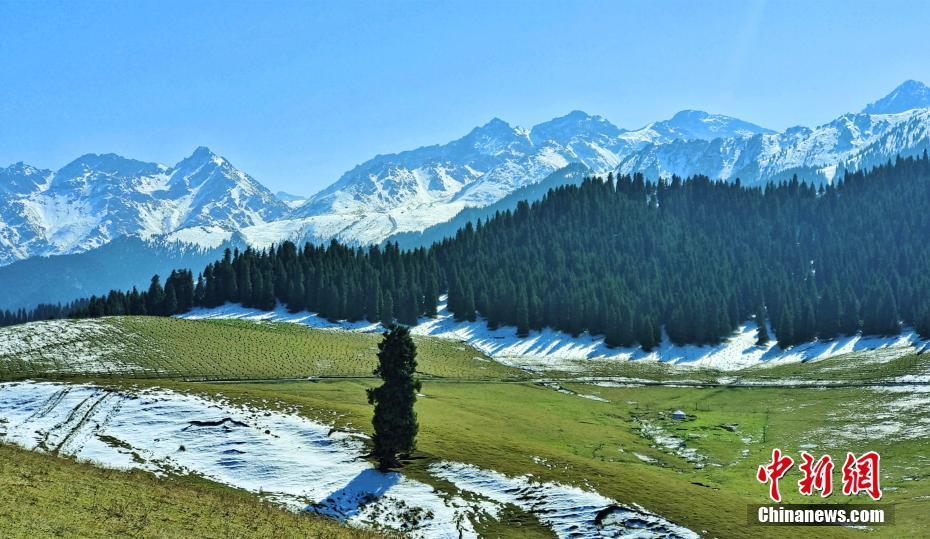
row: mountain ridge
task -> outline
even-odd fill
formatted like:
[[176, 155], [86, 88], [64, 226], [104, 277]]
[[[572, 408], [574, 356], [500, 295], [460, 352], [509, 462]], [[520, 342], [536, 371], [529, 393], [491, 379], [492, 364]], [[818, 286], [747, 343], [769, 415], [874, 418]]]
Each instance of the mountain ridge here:
[[287, 239], [321, 241], [332, 237], [351, 244], [377, 243], [399, 234], [415, 233], [448, 221], [466, 209], [486, 207], [574, 163], [596, 172], [641, 173], [648, 177], [701, 175], [758, 184], [796, 174], [815, 182], [829, 182], [848, 170], [870, 167], [901, 155], [915, 155], [930, 146], [930, 108], [907, 108], [930, 103], [930, 90], [920, 82], [908, 81], [864, 109], [875, 113], [848, 113], [817, 127], [794, 127], [777, 132], [737, 118], [690, 109], [634, 130], [618, 127], [603, 117], [576, 110], [526, 129], [496, 117], [452, 141], [374, 157], [353, 167], [330, 186], [305, 200], [283, 199], [203, 145], [173, 166], [126, 158], [112, 153], [82, 155], [55, 172], [19, 162], [0, 170], [0, 265], [31, 257], [78, 253], [97, 248], [120, 236], [159, 237], [212, 249], [237, 235], [258, 248]]
[[914, 80], [907, 80], [896, 88], [890, 93], [884, 97], [866, 106], [862, 111], [864, 114], [890, 114], [903, 112], [917, 108], [923, 108], [930, 107], [930, 87], [921, 82]]
[[[206, 148], [202, 146], [172, 167], [123, 157], [115, 154], [84, 154], [56, 171], [42, 170], [19, 162], [0, 171], [0, 247], [0, 265], [22, 258], [76, 253], [99, 247], [121, 236], [135, 235], [143, 238], [167, 234], [182, 228], [214, 226], [235, 229], [283, 217], [288, 207], [258, 182]], [[43, 181], [30, 181], [34, 176]]]

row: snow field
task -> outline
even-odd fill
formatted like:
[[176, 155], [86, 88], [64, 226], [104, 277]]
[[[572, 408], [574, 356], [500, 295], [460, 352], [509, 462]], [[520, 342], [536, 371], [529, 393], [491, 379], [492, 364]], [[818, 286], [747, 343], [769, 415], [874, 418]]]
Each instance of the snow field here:
[[675, 525], [643, 509], [624, 506], [599, 494], [556, 483], [534, 481], [531, 476], [509, 477], [497, 472], [484, 470], [468, 464], [449, 462], [441, 462], [430, 466], [430, 472], [456, 485], [459, 489], [485, 497], [499, 504], [511, 504], [537, 516], [541, 523], [551, 528], [558, 538], [589, 537], [665, 537], [698, 538], [697, 534], [683, 527]]
[[529, 477], [513, 478], [465, 464], [445, 462], [429, 467], [430, 474], [453, 483], [469, 497], [441, 491], [395, 472], [381, 473], [364, 460], [365, 446], [357, 434], [333, 431], [331, 427], [292, 414], [246, 407], [160, 389], [125, 391], [94, 386], [38, 382], [0, 383], [0, 441], [15, 443], [29, 449], [54, 452], [114, 468], [138, 468], [158, 474], [196, 474], [211, 480], [253, 492], [294, 509], [304, 509], [336, 518], [353, 525], [401, 531], [415, 537], [442, 538], [477, 537], [474, 523], [488, 516], [495, 517], [502, 504], [511, 504], [534, 515], [560, 537], [697, 537], [693, 533], [643, 510], [626, 507], [596, 493], [558, 484], [533, 482]]

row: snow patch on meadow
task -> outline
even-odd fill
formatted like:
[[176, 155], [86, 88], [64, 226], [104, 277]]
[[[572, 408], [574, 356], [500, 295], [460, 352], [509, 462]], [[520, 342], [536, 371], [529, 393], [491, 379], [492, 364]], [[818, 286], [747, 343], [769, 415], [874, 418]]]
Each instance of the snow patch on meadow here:
[[[602, 338], [584, 333], [576, 337], [554, 330], [531, 331], [527, 337], [518, 338], [514, 327], [506, 326], [491, 331], [480, 317], [474, 322], [456, 321], [443, 302], [435, 318], [423, 318], [410, 330], [413, 334], [437, 337], [465, 342], [505, 365], [537, 371], [550, 370], [581, 372], [597, 366], [597, 362], [636, 361], [660, 362], [678, 366], [734, 370], [759, 365], [772, 366], [781, 364], [813, 361], [859, 352], [869, 352], [870, 360], [889, 361], [929, 345], [926, 341], [921, 341], [913, 330], [907, 328], [899, 335], [891, 337], [865, 337], [858, 335], [843, 337], [824, 342], [816, 341], [782, 350], [772, 341], [765, 345], [756, 345], [757, 329], [755, 322], [746, 322], [726, 341], [717, 345], [698, 346], [694, 345], [676, 346], [665, 337], [660, 346], [648, 353], [639, 348], [612, 348], [605, 345]], [[380, 331], [380, 325], [367, 322], [330, 321], [309, 312], [290, 313], [281, 306], [271, 312], [245, 308], [238, 305], [228, 304], [212, 309], [197, 309], [180, 317], [194, 319], [231, 318], [299, 323], [310, 327], [370, 332]]]
[[686, 442], [682, 439], [675, 436], [669, 433], [657, 422], [646, 420], [639, 420], [641, 436], [653, 442], [653, 447], [682, 458], [700, 468], [704, 467], [705, 457], [692, 447], [687, 447]]
[[468, 517], [468, 504], [449, 504], [435, 488], [395, 473], [379, 473], [363, 458], [364, 444], [353, 436], [331, 431], [331, 427], [293, 415], [248, 408], [164, 390], [143, 390], [131, 393], [93, 386], [27, 382], [0, 385], [0, 417], [5, 418], [0, 439], [34, 449], [53, 451], [116, 468], [139, 468], [157, 473], [194, 473], [214, 481], [255, 492], [292, 508], [313, 510], [360, 526], [393, 529], [424, 537], [452, 538], [477, 536]]
[[[220, 399], [208, 399], [161, 389], [120, 390], [87, 384], [31, 382], [0, 383], [0, 442], [14, 443], [29, 449], [59, 453], [117, 469], [142, 469], [157, 474], [196, 474], [210, 480], [246, 490], [296, 510], [306, 510], [333, 517], [356, 526], [401, 532], [412, 537], [445, 538], [478, 537], [474, 524], [486, 517], [497, 518], [502, 503], [511, 503], [532, 514], [563, 538], [574, 528], [592, 531], [581, 535], [596, 538], [595, 529], [607, 529], [611, 538], [634, 530], [638, 537], [697, 536], [646, 511], [621, 506], [599, 494], [556, 484], [531, 482], [528, 477], [513, 479], [466, 464], [444, 463], [430, 468], [430, 474], [454, 484], [465, 493], [444, 492], [396, 472], [377, 472], [365, 459], [366, 446], [357, 433], [337, 432], [329, 426], [293, 414], [236, 405]], [[477, 492], [479, 478], [495, 478]]]
[[[827, 418], [832, 424], [813, 433], [823, 439], [827, 445], [843, 442], [855, 442], [875, 440], [924, 440], [930, 438], [930, 387], [923, 385], [890, 385], [868, 387], [861, 397], [843, 402], [836, 411], [828, 413]], [[854, 423], [848, 420], [855, 418]]]
[[531, 476], [509, 477], [498, 472], [484, 470], [468, 464], [449, 462], [443, 462], [430, 465], [429, 472], [452, 483], [461, 490], [480, 496], [497, 504], [509, 504], [534, 515], [541, 523], [550, 527], [558, 538], [593, 537], [644, 537], [697, 538], [697, 534], [686, 528], [674, 524], [641, 508], [622, 505], [597, 493], [557, 483], [536, 481]]
[[52, 320], [12, 326], [0, 329], [0, 365], [6, 365], [6, 370], [13, 372], [20, 371], [29, 375], [33, 367], [40, 366], [43, 372], [61, 374], [107, 374], [139, 371], [139, 367], [112, 359], [123, 350], [132, 336], [119, 328], [100, 319], [82, 319], [78, 320]]

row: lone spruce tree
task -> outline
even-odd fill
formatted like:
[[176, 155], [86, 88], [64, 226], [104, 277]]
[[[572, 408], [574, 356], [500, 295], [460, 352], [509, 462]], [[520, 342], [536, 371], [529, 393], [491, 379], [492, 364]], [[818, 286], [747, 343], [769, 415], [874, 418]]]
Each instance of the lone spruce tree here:
[[414, 406], [416, 395], [420, 388], [420, 382], [414, 376], [417, 364], [415, 359], [416, 349], [407, 327], [392, 324], [379, 345], [379, 365], [373, 372], [385, 381], [380, 387], [368, 389], [368, 402], [374, 405], [373, 430], [374, 449], [372, 455], [379, 461], [379, 469], [384, 470], [401, 465], [398, 457], [405, 457], [415, 449], [415, 438], [418, 431], [418, 425]]

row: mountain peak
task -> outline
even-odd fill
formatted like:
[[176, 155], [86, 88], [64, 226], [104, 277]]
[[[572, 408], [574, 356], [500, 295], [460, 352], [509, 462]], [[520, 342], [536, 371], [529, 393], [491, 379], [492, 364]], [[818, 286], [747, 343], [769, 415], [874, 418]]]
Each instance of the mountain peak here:
[[494, 117], [483, 125], [475, 129], [481, 131], [501, 131], [505, 130], [509, 131], [514, 128], [507, 122], [503, 120], [498, 117]]
[[563, 118], [581, 120], [597, 118], [581, 110], [575, 109], [566, 114]]
[[678, 112], [670, 119], [673, 121], [698, 120], [702, 120], [712, 116], [710, 113], [700, 110], [686, 109]]
[[199, 157], [204, 156], [211, 157], [215, 155], [208, 147], [204, 146], [198, 146], [194, 151], [190, 157]]
[[564, 124], [576, 124], [589, 121], [606, 122], [606, 121], [603, 117], [596, 115], [591, 115], [583, 111], [575, 109], [564, 115], [563, 115], [538, 125], [559, 123]]
[[0, 172], [5, 172], [11, 174], [16, 173], [26, 175], [30, 175], [35, 174], [41, 172], [37, 168], [33, 166], [22, 161], [20, 161], [10, 165], [5, 169], [0, 169]]
[[550, 140], [565, 143], [576, 135], [616, 137], [623, 131], [602, 117], [596, 115], [592, 115], [580, 110], [573, 110], [567, 114], [539, 124], [532, 128], [530, 136], [532, 141], [537, 144]]
[[222, 165], [226, 163], [225, 159], [215, 153], [206, 146], [198, 146], [190, 156], [182, 160], [177, 166], [184, 164], [191, 166], [199, 166], [211, 161], [217, 165]]
[[725, 115], [714, 114], [699, 110], [686, 109], [678, 112], [670, 119], [652, 124], [653, 129], [672, 139], [679, 138], [687, 140], [713, 140], [717, 138], [746, 137], [761, 133], [771, 133], [772, 131], [752, 123]]
[[930, 107], [930, 87], [919, 81], [913, 80], [907, 80], [894, 89], [891, 93], [865, 107], [862, 112], [866, 114], [892, 114], [914, 109]]
[[128, 158], [112, 153], [103, 154], [89, 153], [81, 156], [64, 166], [56, 173], [56, 177], [62, 177], [79, 176], [89, 171], [126, 177], [158, 173], [159, 165]]
[[35, 190], [37, 186], [47, 180], [50, 171], [43, 171], [21, 161], [11, 165], [6, 168], [0, 168], [0, 193], [16, 193], [23, 194]]
[[523, 134], [523, 130], [513, 126], [507, 122], [497, 117], [495, 117], [483, 125], [474, 128], [463, 138], [450, 144], [468, 141], [468, 145], [477, 140], [493, 140], [505, 143], [521, 137]]

